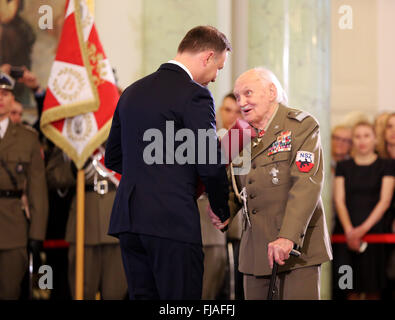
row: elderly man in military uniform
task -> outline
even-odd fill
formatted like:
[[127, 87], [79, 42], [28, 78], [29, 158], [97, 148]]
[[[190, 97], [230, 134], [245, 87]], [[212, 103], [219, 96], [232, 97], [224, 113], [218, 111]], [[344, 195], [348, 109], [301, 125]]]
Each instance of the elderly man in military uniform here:
[[[14, 97], [13, 92], [15, 81], [5, 73], [0, 73], [0, 299], [19, 299], [22, 279], [28, 267], [27, 245], [37, 257], [45, 236], [48, 212], [47, 188], [45, 176], [44, 163], [37, 134], [34, 130], [22, 125], [12, 123], [9, 116]], [[24, 210], [21, 198], [23, 193], [27, 195], [29, 207]], [[29, 218], [24, 214], [29, 211]]]
[[[284, 104], [287, 102], [286, 95], [276, 77], [270, 70], [263, 68], [255, 68], [242, 74], [235, 83], [234, 93], [241, 108], [244, 119], [250, 123], [257, 133], [251, 144], [251, 169], [246, 175], [231, 175], [232, 183], [230, 199], [231, 211], [234, 216], [242, 206], [244, 218], [239, 260], [239, 269], [244, 275], [244, 290], [246, 299], [266, 299], [274, 261], [278, 264], [277, 286], [274, 299], [320, 299], [320, 269], [322, 263], [332, 258], [331, 247], [321, 199], [321, 191], [323, 183], [323, 158], [318, 124], [314, 117], [305, 112], [289, 108]], [[301, 256], [290, 258], [290, 251], [295, 248], [301, 251]], [[223, 224], [214, 218], [212, 219], [217, 228], [222, 228]], [[236, 172], [236, 165], [232, 166], [230, 171]]]
[[[127, 283], [123, 268], [120, 248], [118, 239], [108, 236], [107, 232], [111, 211], [115, 196], [117, 182], [107, 169], [99, 161], [104, 155], [104, 149], [100, 148], [100, 152], [94, 153], [84, 166], [85, 176], [85, 234], [84, 245], [84, 299], [94, 300], [99, 292], [102, 300], [120, 300], [125, 298], [127, 293]], [[48, 184], [63, 188], [74, 187], [76, 182], [74, 168], [70, 160], [59, 148], [55, 148], [47, 164], [47, 174]], [[71, 204], [66, 230], [65, 240], [70, 244], [68, 256], [68, 268], [69, 284], [72, 296], [75, 297], [75, 280], [76, 274], [75, 270], [76, 256], [76, 197], [74, 197]]]

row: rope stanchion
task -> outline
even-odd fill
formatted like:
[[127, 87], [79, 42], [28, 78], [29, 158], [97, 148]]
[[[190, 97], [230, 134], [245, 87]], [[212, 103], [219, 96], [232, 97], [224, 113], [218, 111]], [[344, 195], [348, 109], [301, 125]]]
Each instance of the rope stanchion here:
[[[392, 234], [390, 233], [386, 234], [368, 234], [366, 235], [361, 239], [365, 242], [370, 243], [395, 244], [395, 233]], [[332, 243], [346, 243], [346, 238], [344, 234], [336, 234], [332, 235]]]

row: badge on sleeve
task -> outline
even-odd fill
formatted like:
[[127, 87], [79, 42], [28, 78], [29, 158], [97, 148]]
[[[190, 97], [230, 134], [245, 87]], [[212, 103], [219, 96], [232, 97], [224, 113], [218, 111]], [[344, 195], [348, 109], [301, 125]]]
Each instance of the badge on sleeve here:
[[308, 172], [314, 167], [314, 154], [310, 152], [304, 151], [298, 151], [297, 153], [296, 160], [296, 164], [299, 170], [299, 171], [307, 173]]

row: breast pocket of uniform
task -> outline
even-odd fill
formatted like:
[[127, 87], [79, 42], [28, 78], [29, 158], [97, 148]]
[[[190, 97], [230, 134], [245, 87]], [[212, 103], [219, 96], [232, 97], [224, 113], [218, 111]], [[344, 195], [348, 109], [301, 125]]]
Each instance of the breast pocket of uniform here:
[[12, 177], [14, 177], [19, 189], [23, 189], [25, 178], [26, 180], [27, 173], [29, 169], [31, 160], [28, 153], [22, 151], [20, 152], [14, 151], [16, 152], [11, 153], [7, 155], [5, 163], [7, 167], [8, 175], [11, 175], [10, 179], [12, 180]]
[[273, 187], [278, 186], [282, 186], [290, 183], [290, 173], [289, 162], [290, 152], [285, 151], [283, 152], [279, 152], [268, 157], [261, 165], [265, 172], [265, 174], [268, 178], [267, 185]]

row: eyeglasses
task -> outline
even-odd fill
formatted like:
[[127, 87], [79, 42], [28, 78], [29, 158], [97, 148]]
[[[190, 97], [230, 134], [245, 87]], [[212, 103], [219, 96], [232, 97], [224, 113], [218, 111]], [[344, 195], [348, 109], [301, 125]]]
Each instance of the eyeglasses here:
[[338, 142], [349, 144], [353, 143], [352, 142], [352, 140], [350, 139], [340, 137], [336, 135], [332, 135], [332, 139], [333, 139]]

